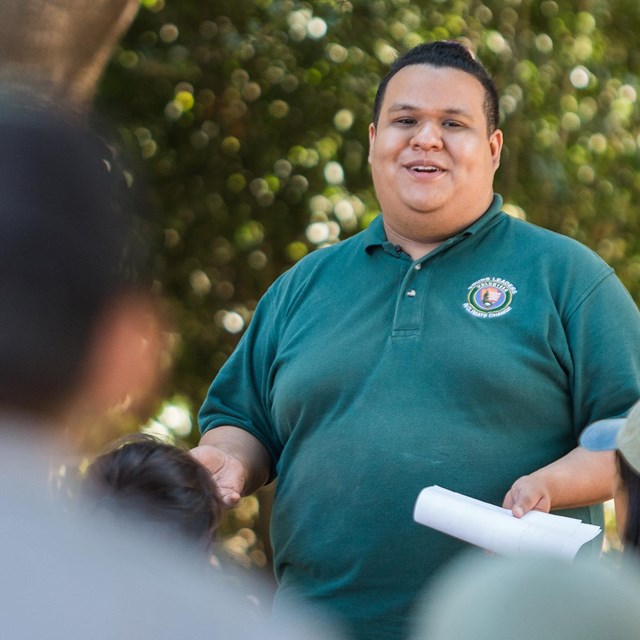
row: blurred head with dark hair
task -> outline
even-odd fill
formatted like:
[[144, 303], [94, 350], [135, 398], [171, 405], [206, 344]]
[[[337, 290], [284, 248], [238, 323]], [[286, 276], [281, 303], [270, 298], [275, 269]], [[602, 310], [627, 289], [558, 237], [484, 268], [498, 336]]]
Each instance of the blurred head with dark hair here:
[[186, 543], [195, 543], [206, 551], [211, 550], [222, 514], [222, 503], [216, 487], [208, 471], [186, 450], [142, 434], [136, 434], [119, 441], [111, 450], [97, 457], [87, 470], [83, 493], [97, 506], [106, 509], [118, 517], [140, 519], [161, 533], [173, 538], [180, 535]]
[[154, 324], [151, 301], [134, 278], [139, 272], [138, 253], [133, 242], [133, 216], [125, 194], [121, 188], [108, 149], [87, 130], [53, 112], [3, 101], [0, 111], [0, 408], [40, 414], [50, 419], [74, 407], [97, 414], [127, 394], [151, 383], [150, 355], [156, 345], [150, 338]]

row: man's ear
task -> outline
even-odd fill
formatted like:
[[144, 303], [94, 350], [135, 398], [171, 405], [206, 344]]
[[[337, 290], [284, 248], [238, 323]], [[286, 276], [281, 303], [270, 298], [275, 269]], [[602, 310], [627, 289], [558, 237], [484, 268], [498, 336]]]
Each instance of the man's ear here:
[[85, 412], [99, 420], [110, 409], [119, 404], [135, 405], [143, 402], [157, 389], [162, 376], [162, 357], [164, 353], [163, 329], [156, 306], [150, 298], [142, 295], [131, 294], [122, 296], [107, 307], [93, 335], [84, 375], [79, 388], [78, 406], [82, 406]]
[[368, 161], [371, 165], [372, 151], [373, 153], [373, 146], [375, 142], [376, 130], [375, 124], [372, 122], [369, 126], [369, 146]]
[[489, 138], [490, 150], [493, 162], [493, 166], [496, 171], [500, 164], [501, 151], [503, 146], [503, 132], [499, 129], [495, 129]]

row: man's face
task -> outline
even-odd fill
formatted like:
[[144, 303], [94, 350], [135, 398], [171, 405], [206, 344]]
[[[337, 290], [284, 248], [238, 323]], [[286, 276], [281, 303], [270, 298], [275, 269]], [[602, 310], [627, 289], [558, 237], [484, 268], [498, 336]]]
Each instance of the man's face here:
[[454, 235], [480, 217], [489, 205], [493, 194], [493, 176], [498, 167], [503, 135], [498, 129], [489, 135], [484, 105], [485, 93], [482, 84], [473, 76], [460, 70], [446, 67], [439, 68], [428, 65], [412, 65], [403, 68], [388, 82], [377, 125], [370, 124], [370, 149], [369, 156], [376, 193], [384, 215], [385, 224], [408, 239], [419, 241], [423, 238]]

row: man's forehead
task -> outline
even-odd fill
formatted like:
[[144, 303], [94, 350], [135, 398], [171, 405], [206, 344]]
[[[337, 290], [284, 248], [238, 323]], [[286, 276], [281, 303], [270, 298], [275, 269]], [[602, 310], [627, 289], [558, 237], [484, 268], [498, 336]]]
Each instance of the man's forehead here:
[[382, 110], [389, 113], [405, 109], [421, 109], [427, 102], [453, 114], [465, 112], [469, 114], [477, 109], [483, 109], [485, 100], [485, 90], [479, 79], [465, 71], [452, 67], [437, 67], [425, 64], [407, 66], [398, 71], [388, 82], [382, 105]]

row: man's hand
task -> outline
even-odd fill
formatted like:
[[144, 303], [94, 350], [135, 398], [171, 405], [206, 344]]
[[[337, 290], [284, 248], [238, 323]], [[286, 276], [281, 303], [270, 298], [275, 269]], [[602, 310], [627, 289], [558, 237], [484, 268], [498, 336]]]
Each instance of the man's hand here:
[[581, 447], [577, 447], [562, 458], [530, 474], [517, 479], [505, 497], [503, 507], [512, 510], [514, 517], [521, 517], [532, 509], [548, 512], [552, 509], [567, 509], [600, 503], [611, 498], [613, 483], [616, 476], [615, 467], [615, 459], [612, 452], [590, 452]]
[[224, 504], [228, 507], [236, 507], [242, 496], [250, 494], [265, 484], [269, 480], [270, 461], [267, 451], [256, 438], [243, 429], [233, 426], [221, 426], [204, 433], [198, 446], [191, 450], [191, 454], [208, 469], [218, 488]]
[[210, 445], [201, 445], [191, 450], [192, 455], [209, 470], [216, 485], [225, 506], [229, 508], [235, 507], [239, 503], [246, 481], [246, 472], [244, 466], [241, 462], [218, 447]]
[[549, 512], [551, 505], [551, 499], [550, 492], [544, 481], [540, 478], [533, 475], [520, 477], [514, 484], [506, 495], [503, 502], [503, 507], [507, 509], [511, 509], [514, 516], [519, 518], [531, 510], [537, 510], [545, 512]]

